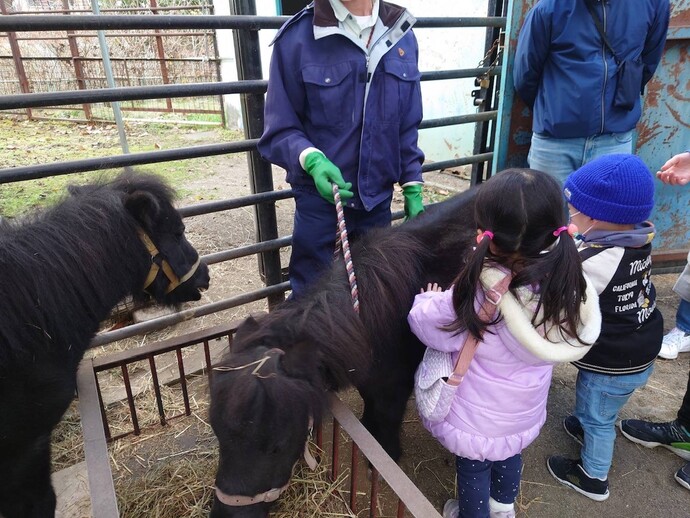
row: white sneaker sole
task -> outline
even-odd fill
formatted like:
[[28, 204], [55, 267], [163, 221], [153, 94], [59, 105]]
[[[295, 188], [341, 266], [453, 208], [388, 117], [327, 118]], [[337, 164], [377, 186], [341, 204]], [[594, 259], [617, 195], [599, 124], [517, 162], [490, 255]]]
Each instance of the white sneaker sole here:
[[689, 490], [690, 490], [690, 484], [686, 481], [681, 478], [676, 474], [674, 477], [679, 484]]
[[674, 353], [668, 353], [661, 350], [658, 354], [658, 357], [669, 360], [677, 359], [679, 353], [677, 351]]
[[590, 493], [569, 482], [565, 480], [561, 479], [555, 475], [550, 466], [547, 459], [547, 469], [556, 480], [560, 483], [564, 485], [573, 489], [584, 496], [598, 502], [604, 501], [608, 499], [610, 492], [609, 494], [608, 488], [605, 494], [600, 494]]
[[621, 424], [619, 422], [619, 427], [621, 432], [626, 438], [635, 443], [651, 449], [660, 446], [667, 449], [683, 459], [690, 462], [690, 451], [678, 448], [673, 447], [673, 446], [657, 442], [648, 441], [644, 441], [629, 434], [624, 431]]

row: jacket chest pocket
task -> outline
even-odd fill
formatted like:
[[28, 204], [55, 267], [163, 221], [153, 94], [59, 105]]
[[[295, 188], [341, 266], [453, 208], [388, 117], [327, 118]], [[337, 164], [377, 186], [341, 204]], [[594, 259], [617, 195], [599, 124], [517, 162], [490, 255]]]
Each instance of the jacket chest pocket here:
[[314, 127], [337, 127], [350, 126], [354, 121], [354, 106], [355, 86], [353, 82], [355, 76], [350, 63], [345, 62], [336, 65], [326, 66], [310, 65], [302, 68], [302, 79], [305, 85], [306, 101], [305, 109], [307, 118]]
[[398, 59], [388, 59], [383, 62], [384, 73], [383, 78], [383, 87], [380, 92], [378, 102], [381, 108], [380, 112], [384, 121], [399, 121], [405, 113], [417, 100], [419, 85], [421, 75], [415, 62]]

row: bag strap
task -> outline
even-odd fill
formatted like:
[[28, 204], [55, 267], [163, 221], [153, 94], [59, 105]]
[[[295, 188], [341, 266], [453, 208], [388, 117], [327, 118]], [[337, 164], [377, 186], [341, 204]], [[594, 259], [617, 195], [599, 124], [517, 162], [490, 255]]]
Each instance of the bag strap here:
[[[485, 292], [485, 298], [479, 312], [480, 318], [486, 322], [490, 321], [495, 313], [503, 295], [508, 289], [513, 276], [506, 274], [501, 280]], [[478, 341], [472, 334], [468, 332], [465, 342], [458, 358], [453, 372], [448, 378], [447, 383], [451, 385], [459, 385], [462, 381], [467, 371], [475, 353], [478, 345]]]
[[598, 15], [595, 11], [595, 8], [592, 0], [585, 0], [585, 3], [589, 12], [600, 35], [601, 36], [606, 47], [610, 50], [617, 65], [620, 64], [620, 60], [605, 34], [605, 30], [601, 21]]

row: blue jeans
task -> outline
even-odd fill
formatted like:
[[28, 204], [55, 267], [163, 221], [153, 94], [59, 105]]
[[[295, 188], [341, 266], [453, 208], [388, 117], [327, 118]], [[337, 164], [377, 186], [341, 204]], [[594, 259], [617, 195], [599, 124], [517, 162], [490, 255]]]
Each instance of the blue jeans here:
[[522, 460], [521, 453], [502, 461], [478, 461], [456, 456], [456, 464], [459, 506], [459, 518], [489, 518], [489, 496], [500, 503], [509, 504], [514, 502], [519, 490], [522, 467]]
[[690, 301], [687, 301], [681, 298], [676, 314], [676, 327], [685, 332], [690, 334]]
[[[292, 293], [292, 299], [301, 296], [305, 291], [320, 275], [326, 267], [332, 263], [336, 240], [337, 218], [335, 205], [325, 200], [317, 193], [295, 190], [295, 208], [292, 247], [289, 268]], [[344, 206], [344, 211], [349, 241], [353, 240], [373, 227], [382, 227], [389, 226], [391, 222], [391, 197], [369, 211], [355, 209]]]
[[559, 139], [540, 134], [533, 133], [528, 158], [529, 168], [549, 173], [563, 184], [568, 175], [586, 163], [602, 155], [621, 153], [632, 154], [632, 131], [622, 133], [597, 135], [589, 137]]
[[653, 365], [642, 372], [628, 375], [612, 376], [582, 370], [578, 371], [576, 386], [576, 402], [575, 415], [580, 422], [584, 431], [584, 442], [581, 452], [582, 465], [587, 473], [592, 477], [606, 479], [612, 462], [615, 437], [616, 437], [615, 424], [620, 410], [637, 388], [645, 385], [653, 370]]

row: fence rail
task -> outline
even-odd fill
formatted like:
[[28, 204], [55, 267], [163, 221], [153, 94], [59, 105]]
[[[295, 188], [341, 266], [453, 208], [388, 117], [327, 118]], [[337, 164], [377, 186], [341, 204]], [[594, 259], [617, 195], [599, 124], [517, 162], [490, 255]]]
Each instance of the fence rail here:
[[[0, 83], [0, 92], [11, 94], [18, 90], [22, 93], [64, 91], [77, 85], [80, 91], [108, 84], [107, 77], [110, 69], [117, 84], [134, 87], [137, 83], [169, 84], [194, 78], [215, 82], [221, 81], [220, 68], [215, 31], [211, 29], [170, 31], [157, 29], [133, 32], [129, 28], [107, 33], [100, 29], [88, 32], [72, 30], [68, 28], [22, 30], [17, 22], [27, 18], [33, 26], [43, 20], [82, 18], [94, 12], [77, 0], [71, 4], [62, 0], [63, 9], [54, 10], [54, 1], [44, 6], [52, 11], [12, 11], [3, 3], [1, 21], [8, 20], [7, 33], [8, 46], [0, 39], [0, 76], [4, 78]], [[159, 115], [174, 113], [179, 119], [200, 124], [223, 124], [225, 114], [221, 97], [209, 98], [192, 96], [174, 103], [171, 97], [160, 97], [161, 101], [143, 106], [127, 105], [121, 106], [121, 112], [148, 112], [165, 122]], [[137, 17], [134, 13], [144, 13], [153, 18], [173, 13], [186, 13], [181, 18], [212, 13], [214, 8], [210, 3], [194, 6], [158, 6], [156, 0], [148, 0], [149, 5], [132, 8], [114, 8], [106, 1], [103, 10], [108, 18]], [[86, 121], [112, 121], [115, 114], [106, 108], [76, 101], [70, 110], [82, 110]], [[61, 114], [52, 110], [37, 112], [27, 109], [23, 113], [30, 119], [61, 118]], [[206, 114], [198, 120], [191, 114]], [[91, 14], [91, 18], [99, 18], [98, 14]], [[11, 81], [12, 71], [16, 77]]]
[[[256, 143], [262, 127], [263, 99], [267, 83], [261, 76], [256, 30], [279, 28], [288, 17], [264, 17], [249, 15], [216, 16], [196, 15], [118, 15], [40, 16], [15, 14], [0, 17], [0, 31], [10, 31], [14, 34], [28, 32], [97, 30], [125, 30], [236, 29], [250, 39], [238, 39], [236, 61], [249, 68], [238, 72], [241, 81], [120, 87], [116, 88], [86, 88], [81, 85], [79, 90], [17, 94], [0, 96], [0, 110], [49, 108], [82, 104], [86, 107], [96, 103], [235, 94], [242, 94], [249, 126], [245, 129], [245, 140], [233, 142], [118, 155], [20, 167], [0, 169], [0, 183], [25, 181], [78, 172], [87, 172], [235, 153], [248, 152], [254, 195], [238, 199], [207, 203], [181, 208], [182, 215], [189, 217], [256, 203], [257, 237], [259, 243], [238, 249], [222, 251], [203, 257], [209, 264], [259, 253], [259, 267], [268, 287], [171, 316], [163, 317], [98, 336], [91, 345], [101, 345], [130, 336], [159, 329], [180, 321], [268, 297], [270, 305], [280, 302], [290, 285], [284, 282], [278, 253], [281, 247], [290, 246], [291, 236], [277, 237], [274, 201], [292, 196], [288, 189], [279, 195], [269, 194], [273, 189], [270, 168], [256, 153]], [[471, 18], [419, 18], [416, 28], [469, 27], [504, 28], [507, 21], [504, 17]], [[503, 73], [500, 64], [475, 68], [422, 72], [422, 81], [431, 81], [484, 76], [492, 79]], [[456, 115], [422, 122], [420, 129], [463, 124], [485, 125], [496, 120], [497, 111], [486, 109], [475, 113]], [[488, 150], [470, 156], [424, 164], [423, 172], [463, 166], [485, 164], [493, 158], [493, 152]], [[482, 181], [473, 172], [473, 182]]]
[[[121, 103], [165, 98], [169, 108], [172, 99], [211, 97], [233, 94], [241, 96], [245, 135], [240, 141], [0, 169], [0, 184], [40, 179], [52, 176], [247, 152], [252, 195], [237, 198], [200, 203], [181, 208], [180, 213], [186, 218], [246, 207], [255, 207], [256, 243], [211, 253], [202, 258], [208, 265], [256, 255], [265, 287], [137, 324], [99, 334], [91, 342], [91, 348], [167, 327], [183, 321], [261, 300], [267, 300], [270, 307], [282, 301], [289, 286], [282, 272], [279, 251], [291, 243], [291, 236], [278, 236], [275, 202], [292, 197], [291, 190], [273, 191], [271, 166], [260, 158], [255, 148], [263, 126], [263, 97], [268, 83], [262, 78], [258, 30], [279, 28], [287, 18], [254, 16], [253, 0], [230, 0], [235, 14], [227, 16], [166, 14], [186, 7], [164, 8], [155, 6], [115, 11], [104, 8], [101, 15], [67, 13], [67, 9], [50, 14], [13, 14], [0, 17], [0, 28], [14, 45], [12, 56], [21, 85], [20, 92], [0, 96], [0, 110], [26, 110], [28, 115], [37, 110], [79, 105], [89, 115], [98, 103]], [[203, 35], [214, 29], [234, 29], [235, 58], [239, 80], [230, 82], [213, 79], [185, 84], [161, 77], [158, 84], [103, 88], [99, 78], [89, 67], [100, 60], [84, 53], [74, 44], [94, 37], [92, 31], [109, 31], [109, 42], [121, 35], [111, 31], [140, 31], [139, 35], [160, 42], [163, 36]], [[112, 439], [98, 385], [98, 374], [110, 370], [121, 372], [133, 425], [132, 433], [140, 432], [127, 366], [136, 361], [148, 362], [162, 424], [173, 417], [166, 414], [159, 393], [155, 356], [171, 350], [176, 356], [183, 387], [186, 370], [181, 353], [183, 347], [204, 343], [204, 368], [208, 373], [212, 364], [207, 341], [222, 335], [230, 338], [237, 325], [230, 324], [93, 360], [83, 362], [79, 375], [79, 394], [94, 515], [100, 518], [116, 518], [118, 514], [105, 439]], [[334, 416], [333, 437], [343, 428], [353, 440], [350, 470], [356, 474], [357, 458], [361, 452], [374, 467], [369, 488], [369, 505], [373, 509], [381, 478], [393, 489], [400, 499], [396, 516], [403, 516], [407, 508], [414, 516], [439, 517], [438, 513], [342, 403], [333, 398], [330, 405]], [[471, 156], [424, 164], [424, 172], [470, 164], [483, 165], [492, 159], [493, 153], [487, 136], [497, 117], [496, 109], [488, 102], [474, 113], [456, 114], [422, 122], [421, 128], [435, 128], [460, 124], [475, 124], [484, 139]], [[73, 63], [78, 81], [62, 91], [32, 92], [22, 65], [52, 62]], [[506, 17], [478, 17], [474, 18], [419, 18], [416, 28], [456, 28], [485, 27], [492, 43], [506, 24]], [[492, 65], [466, 69], [422, 72], [422, 81], [480, 77], [493, 81], [504, 72], [491, 56]], [[64, 31], [71, 46], [69, 55], [56, 54], [57, 58], [33, 54], [22, 62], [20, 46], [32, 40], [48, 43]], [[169, 66], [180, 59], [156, 49], [141, 61]], [[333, 440], [333, 463], [337, 467], [338, 443]], [[358, 482], [355, 475], [351, 481], [352, 505]], [[126, 56], [112, 56], [113, 62], [128, 64]], [[473, 169], [472, 183], [482, 179]], [[149, 10], [155, 15], [134, 15]]]
[[[85, 452], [92, 497], [93, 514], [101, 518], [117, 518], [119, 513], [106, 442], [113, 442], [130, 435], [139, 435], [142, 431], [137, 412], [134, 392], [128, 369], [135, 362], [146, 362], [149, 367], [151, 389], [154, 395], [160, 424], [164, 425], [174, 419], [182, 419], [191, 415], [186, 376], [200, 372], [205, 373], [210, 379], [213, 363], [210, 343], [215, 340], [227, 340], [227, 347], [231, 348], [234, 334], [240, 322], [234, 322], [197, 332], [82, 362], [79, 373], [80, 414], [84, 423]], [[383, 449], [352, 412], [336, 395], [332, 394], [328, 399], [333, 420], [330, 446], [324, 443], [322, 426], [316, 430], [317, 445], [327, 452], [331, 467], [331, 480], [336, 480], [342, 464], [347, 464], [341, 458], [341, 429], [351, 440], [351, 452], [349, 464], [350, 492], [349, 507], [356, 513], [358, 489], [365, 483], [357, 478], [360, 454], [372, 465], [368, 491], [369, 517], [376, 517], [377, 497], [382, 489], [381, 478], [397, 499], [396, 515], [403, 518], [406, 510], [416, 518], [440, 518], [438, 511]], [[116, 435], [111, 434], [107, 409], [102, 397], [98, 375], [110, 371], [120, 371], [131, 425], [129, 429]], [[175, 355], [178, 377], [174, 382], [179, 383], [185, 411], [171, 415], [165, 408], [162, 398], [156, 359], [166, 353]], [[200, 345], [203, 350], [201, 363], [193, 366], [185, 365], [182, 351]]]

